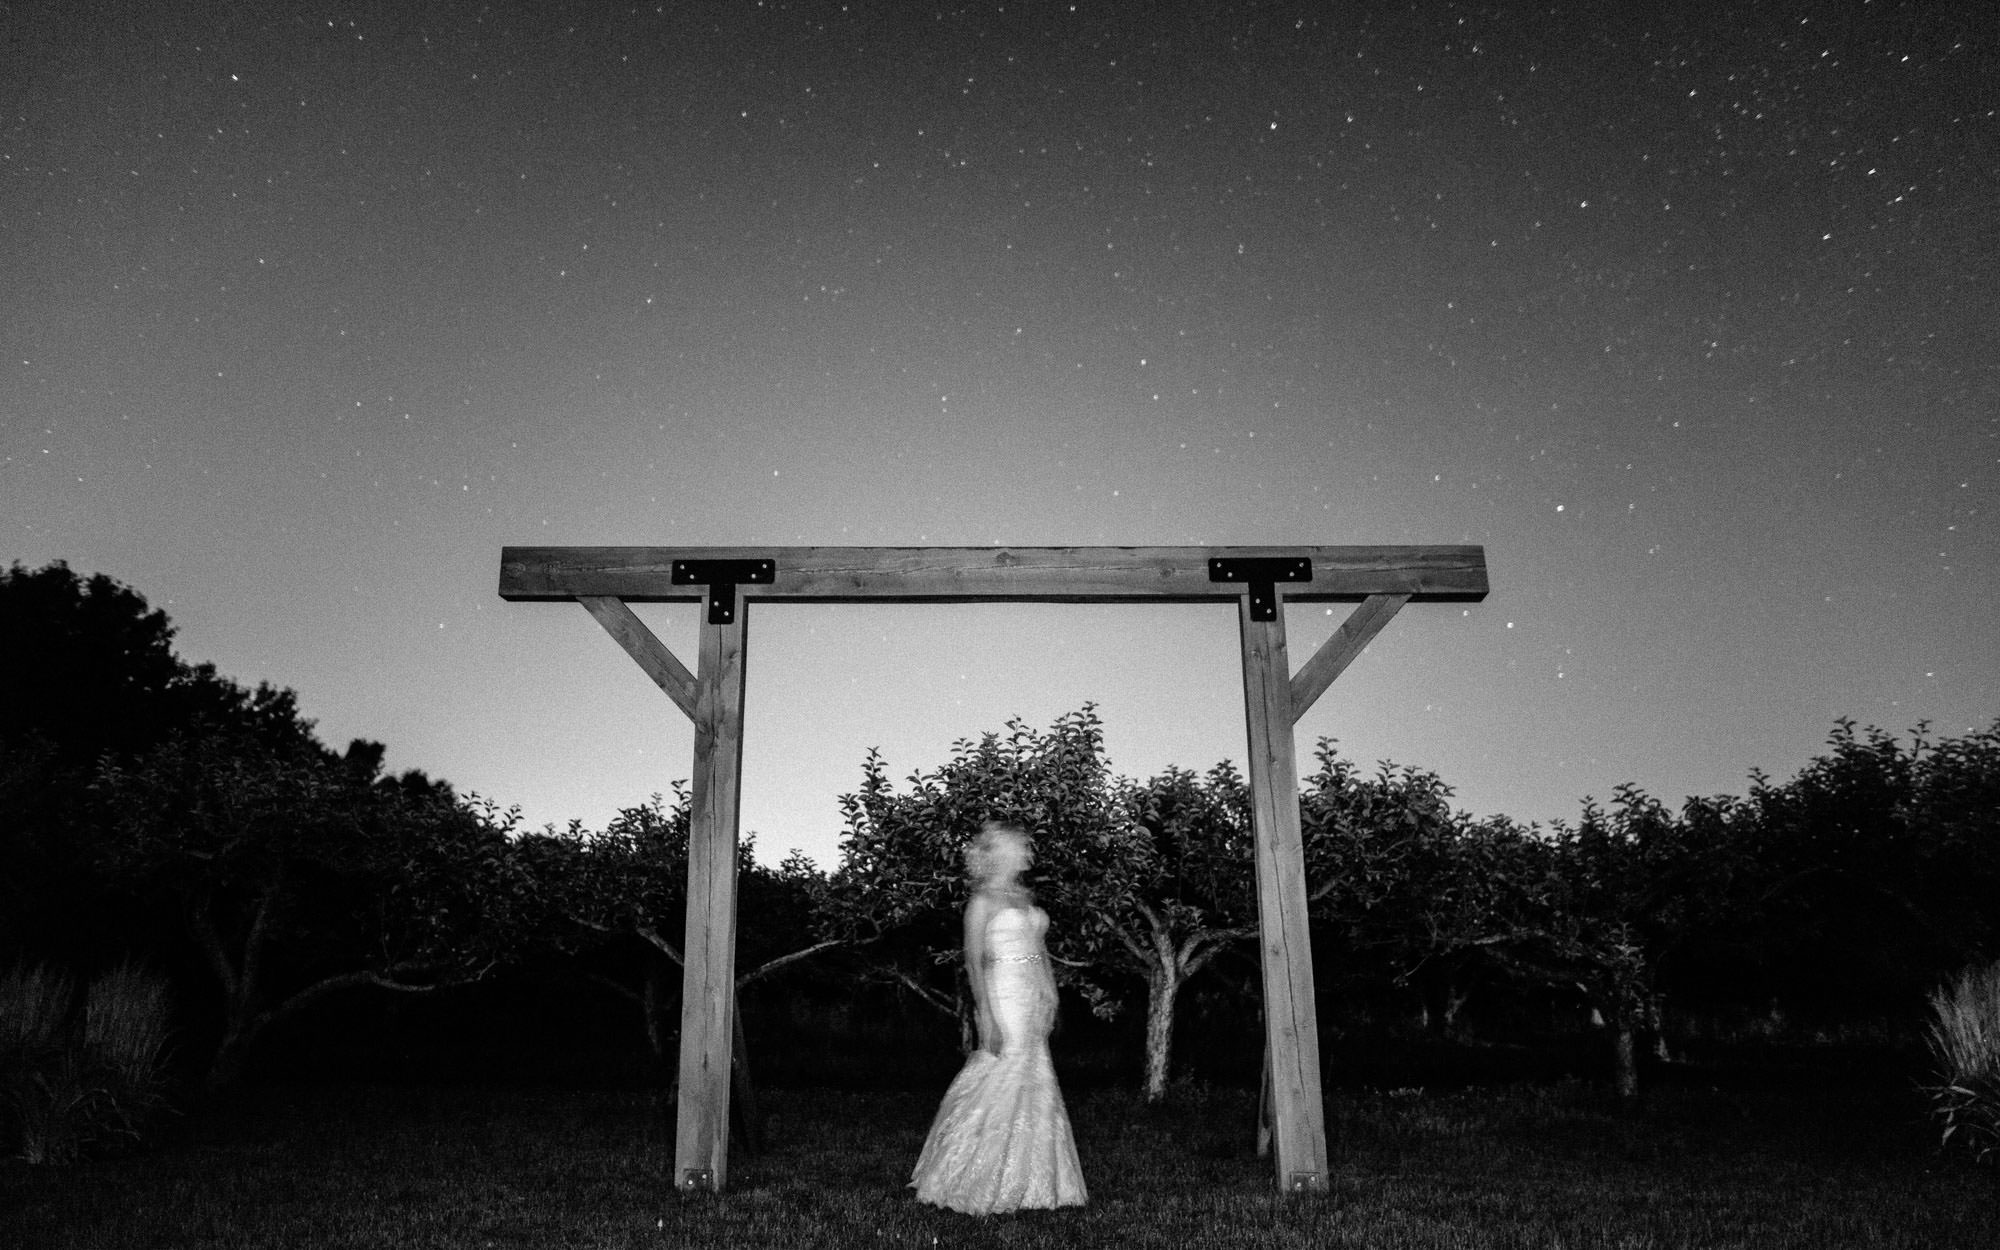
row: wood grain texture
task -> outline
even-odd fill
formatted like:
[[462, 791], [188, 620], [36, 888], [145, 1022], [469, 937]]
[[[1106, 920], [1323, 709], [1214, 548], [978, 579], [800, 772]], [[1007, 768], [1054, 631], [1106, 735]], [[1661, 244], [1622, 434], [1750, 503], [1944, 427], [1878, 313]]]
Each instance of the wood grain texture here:
[[1303, 717], [1313, 704], [1409, 600], [1411, 596], [1398, 594], [1370, 595], [1314, 653], [1291, 680], [1292, 718], [1294, 722]]
[[1287, 586], [1286, 599], [1299, 602], [1361, 601], [1375, 594], [1403, 594], [1422, 601], [1477, 601], [1488, 593], [1484, 551], [1478, 546], [1302, 546], [1288, 547], [915, 547], [504, 547], [498, 591], [505, 600], [523, 601], [602, 596], [641, 601], [697, 602], [703, 588], [671, 584], [674, 560], [770, 558], [778, 564], [773, 584], [738, 586], [745, 601], [1106, 602], [1215, 602], [1246, 595], [1244, 584], [1209, 581], [1208, 559], [1304, 556], [1313, 560], [1313, 581]]
[[[1274, 621], [1253, 620], [1247, 597], [1239, 608], [1259, 922], [1259, 945], [1273, 1101], [1272, 1139], [1277, 1184], [1281, 1192], [1325, 1193], [1329, 1178], [1320, 1075], [1315, 1000], [1293, 726], [1291, 680], [1282, 609]], [[1280, 609], [1291, 587], [1279, 587]]]
[[697, 715], [697, 679], [673, 653], [621, 599], [605, 596], [579, 596], [578, 600], [605, 629], [691, 720]]
[[729, 625], [702, 624], [695, 715], [695, 761], [691, 789], [689, 864], [683, 972], [682, 1023], [675, 1144], [675, 1184], [686, 1189], [691, 1175], [707, 1175], [705, 1187], [720, 1192], [726, 1185], [734, 995], [736, 878], [748, 611], [740, 611]]

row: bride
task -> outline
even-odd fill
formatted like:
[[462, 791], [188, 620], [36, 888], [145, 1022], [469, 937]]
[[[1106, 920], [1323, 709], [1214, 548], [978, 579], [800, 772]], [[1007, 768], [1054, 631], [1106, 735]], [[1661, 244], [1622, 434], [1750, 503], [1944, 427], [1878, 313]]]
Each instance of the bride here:
[[1019, 826], [988, 820], [966, 851], [967, 868], [976, 888], [965, 912], [965, 963], [974, 998], [980, 1043], [947, 1090], [910, 1181], [918, 1200], [974, 1214], [1086, 1204], [1087, 1196], [1065, 1108], [1046, 1045], [1057, 1007], [1056, 986], [1041, 942], [1049, 920], [1019, 880], [1033, 859], [1027, 835]]

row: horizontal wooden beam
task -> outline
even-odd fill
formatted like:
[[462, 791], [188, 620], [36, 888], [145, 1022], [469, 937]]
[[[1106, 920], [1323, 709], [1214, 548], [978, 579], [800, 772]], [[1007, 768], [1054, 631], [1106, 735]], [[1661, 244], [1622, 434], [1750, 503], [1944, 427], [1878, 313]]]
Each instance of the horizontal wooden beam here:
[[674, 561], [769, 558], [778, 566], [769, 585], [740, 585], [738, 594], [761, 601], [869, 602], [1229, 602], [1249, 593], [1244, 584], [1210, 581], [1211, 558], [1307, 557], [1313, 562], [1313, 580], [1285, 585], [1284, 600], [1292, 602], [1364, 601], [1374, 595], [1402, 595], [1416, 601], [1478, 602], [1488, 591], [1484, 552], [1480, 546], [1303, 546], [1289, 547], [641, 547], [503, 547], [499, 591], [509, 601], [564, 600], [598, 596], [634, 601], [700, 602], [704, 588], [671, 582]]

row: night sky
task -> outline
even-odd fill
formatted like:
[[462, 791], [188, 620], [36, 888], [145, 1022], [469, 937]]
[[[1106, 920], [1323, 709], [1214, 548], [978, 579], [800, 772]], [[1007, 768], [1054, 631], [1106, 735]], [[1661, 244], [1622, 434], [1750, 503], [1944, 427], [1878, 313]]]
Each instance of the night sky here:
[[[1409, 606], [1298, 726], [1354, 757], [1436, 769], [1468, 810], [1547, 822], [1629, 780], [1666, 799], [1743, 790], [1753, 767], [1784, 778], [1820, 750], [1835, 718], [1958, 734], [2000, 716], [2000, 208], [2000, 42], [1992, 3], [1679, 5], [1229, 4], [219, 4], [0, 4], [0, 560], [113, 574], [170, 612], [187, 658], [295, 688], [326, 741], [385, 740], [392, 769], [418, 767], [547, 822], [603, 820], [691, 772], [689, 724], [578, 605], [503, 603], [495, 593], [502, 545], [1484, 543], [1494, 591], [1483, 604]], [[1235, 613], [1226, 607], [767, 606], [751, 610], [744, 822], [767, 859], [797, 845], [828, 865], [866, 750], [881, 746], [894, 777], [941, 762], [953, 739], [1099, 704], [1114, 768], [1136, 778], [1244, 753]], [[639, 611], [691, 666], [697, 609], [656, 604]], [[1295, 665], [1347, 610], [1289, 609]]]

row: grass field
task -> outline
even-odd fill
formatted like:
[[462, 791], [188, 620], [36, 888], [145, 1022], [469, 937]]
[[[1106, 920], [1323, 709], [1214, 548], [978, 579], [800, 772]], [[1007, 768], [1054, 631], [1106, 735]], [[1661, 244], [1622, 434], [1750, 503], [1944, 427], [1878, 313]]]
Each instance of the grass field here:
[[1185, 1091], [1161, 1109], [1121, 1092], [1080, 1091], [1069, 1100], [1093, 1201], [1088, 1209], [975, 1219], [914, 1204], [903, 1185], [930, 1118], [930, 1094], [766, 1090], [768, 1151], [733, 1161], [730, 1193], [682, 1200], [667, 1188], [671, 1128], [646, 1094], [364, 1088], [255, 1090], [173, 1126], [146, 1152], [59, 1169], [0, 1164], [0, 1245], [27, 1247], [534, 1247], [1081, 1246], [1598, 1247], [2000, 1247], [2000, 1171], [1939, 1153], [1918, 1101], [1899, 1090], [1659, 1091], [1628, 1112], [1585, 1085], [1459, 1090], [1338, 1091], [1327, 1101], [1334, 1181], [1328, 1200], [1285, 1201], [1273, 1196], [1270, 1166], [1251, 1152], [1252, 1098], [1242, 1091]]

